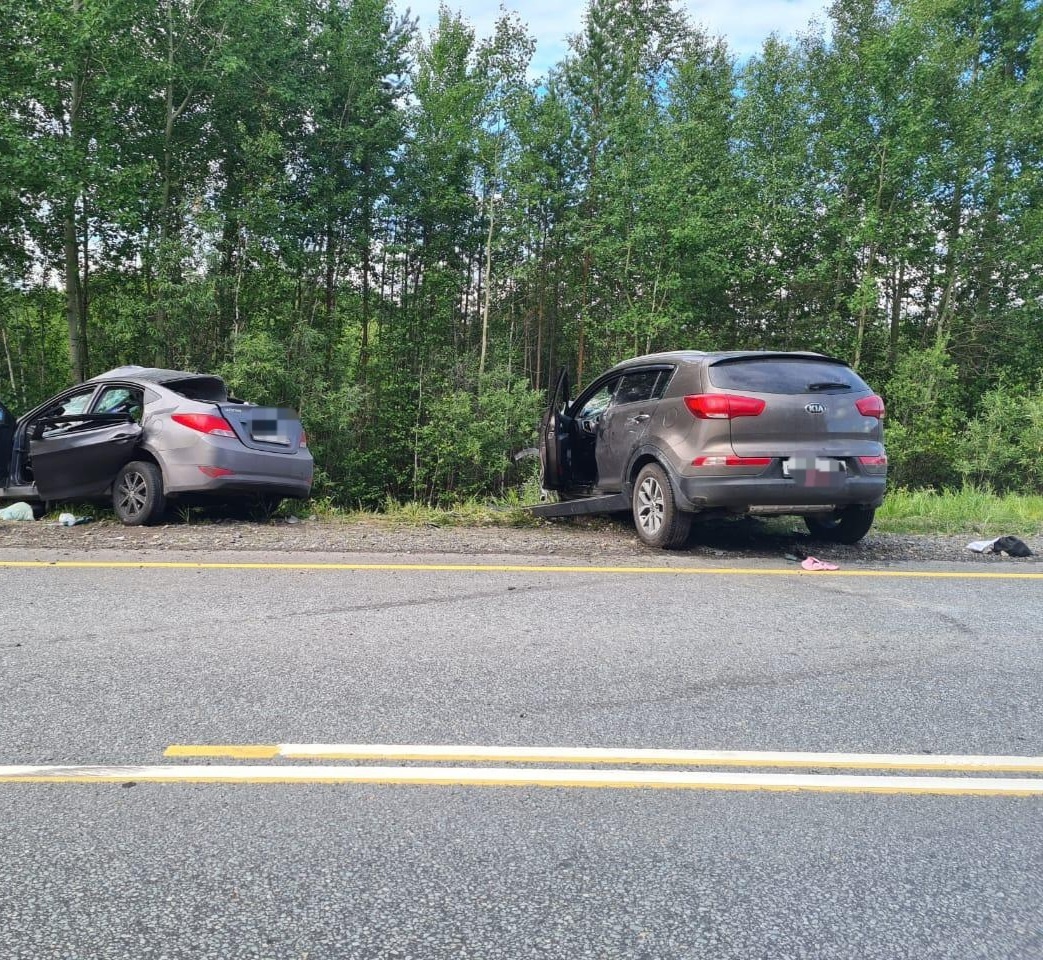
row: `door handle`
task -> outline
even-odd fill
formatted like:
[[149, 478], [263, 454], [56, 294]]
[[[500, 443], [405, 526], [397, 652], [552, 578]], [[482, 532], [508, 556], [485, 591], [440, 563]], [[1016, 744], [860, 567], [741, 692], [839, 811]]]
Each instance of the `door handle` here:
[[643, 413], [634, 416], [628, 419], [626, 423], [631, 423], [638, 424], [643, 423], [650, 419], [650, 414]]

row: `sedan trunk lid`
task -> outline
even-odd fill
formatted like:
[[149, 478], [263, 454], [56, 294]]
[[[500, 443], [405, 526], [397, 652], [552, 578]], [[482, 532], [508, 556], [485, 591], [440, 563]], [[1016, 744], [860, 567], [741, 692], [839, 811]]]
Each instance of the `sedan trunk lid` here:
[[296, 454], [300, 448], [305, 433], [295, 411], [288, 408], [262, 407], [249, 404], [227, 403], [216, 404], [222, 415], [229, 423], [242, 443], [252, 449], [285, 454]]

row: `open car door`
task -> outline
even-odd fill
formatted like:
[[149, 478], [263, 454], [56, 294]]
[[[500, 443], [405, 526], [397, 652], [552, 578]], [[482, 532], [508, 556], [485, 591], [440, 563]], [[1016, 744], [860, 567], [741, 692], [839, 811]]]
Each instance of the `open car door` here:
[[567, 369], [562, 367], [548, 407], [541, 421], [540, 438], [541, 481], [544, 489], [559, 491], [568, 489], [572, 482], [571, 467], [570, 433], [571, 419], [565, 413], [569, 399], [570, 385]]
[[16, 423], [14, 418], [4, 405], [0, 403], [0, 491], [7, 486], [11, 478], [11, 466], [13, 450], [13, 440]]
[[141, 427], [128, 414], [100, 413], [82, 413], [43, 419], [33, 425], [30, 440], [31, 465], [38, 494], [43, 501], [64, 500], [103, 495], [113, 483], [116, 473], [129, 461], [141, 435]]

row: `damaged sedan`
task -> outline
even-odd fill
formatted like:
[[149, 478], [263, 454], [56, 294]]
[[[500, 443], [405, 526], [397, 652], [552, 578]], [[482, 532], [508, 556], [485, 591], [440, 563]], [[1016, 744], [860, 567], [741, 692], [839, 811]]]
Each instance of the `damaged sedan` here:
[[313, 461], [302, 426], [294, 410], [253, 405], [230, 397], [224, 381], [218, 376], [126, 365], [68, 389], [17, 419], [0, 403], [0, 500], [99, 501], [109, 499], [118, 518], [128, 526], [159, 521], [170, 502], [189, 504], [221, 502], [269, 514], [283, 498], [307, 498], [312, 487]]

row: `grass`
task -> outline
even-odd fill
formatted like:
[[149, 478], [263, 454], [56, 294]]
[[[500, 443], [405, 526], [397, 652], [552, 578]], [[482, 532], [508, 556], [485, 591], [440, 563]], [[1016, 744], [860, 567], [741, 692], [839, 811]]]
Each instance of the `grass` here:
[[[1024, 537], [1043, 534], [1043, 495], [1023, 494], [997, 494], [986, 488], [969, 486], [958, 490], [891, 490], [877, 514], [873, 529], [879, 532], [931, 534], [965, 534], [985, 537], [1012, 534]], [[405, 527], [534, 527], [543, 522], [528, 513], [525, 506], [536, 501], [525, 492], [496, 500], [469, 499], [451, 507], [439, 507], [417, 502], [401, 503], [388, 499], [379, 510], [354, 509], [337, 506], [330, 498], [284, 502], [277, 516], [284, 519], [290, 516], [345, 523], [378, 522]], [[111, 511], [91, 505], [67, 505], [50, 513], [45, 519], [54, 522], [61, 511], [107, 520], [113, 519]], [[179, 522], [191, 522], [194, 518], [191, 510], [183, 509], [174, 514]]]
[[521, 503], [512, 498], [498, 501], [470, 499], [449, 507], [441, 507], [413, 501], [402, 503], [388, 499], [379, 510], [341, 508], [326, 499], [295, 504], [284, 504], [281, 512], [304, 518], [310, 516], [329, 521], [350, 523], [379, 521], [395, 526], [460, 527], [521, 527], [538, 525], [540, 521], [527, 512]]
[[1043, 496], [1030, 494], [997, 494], [986, 488], [968, 486], [958, 490], [890, 490], [882, 507], [877, 512], [874, 529], [881, 532], [940, 534], [979, 534], [984, 536], [1017, 535], [1035, 535], [1043, 532]]

